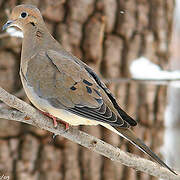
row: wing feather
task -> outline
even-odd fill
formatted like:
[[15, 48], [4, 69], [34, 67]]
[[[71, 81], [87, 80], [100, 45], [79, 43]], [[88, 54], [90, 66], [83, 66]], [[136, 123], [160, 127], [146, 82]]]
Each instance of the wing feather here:
[[[103, 83], [100, 80], [96, 74], [91, 71], [89, 67], [81, 65], [72, 59], [68, 57], [64, 56], [57, 52], [49, 49], [46, 53], [47, 57], [52, 63], [60, 73], [61, 77], [58, 79], [62, 80], [56, 83], [57, 92], [56, 96], [57, 100], [61, 103], [62, 94], [58, 94], [58, 89], [63, 87], [66, 91], [64, 97], [71, 101], [75, 105], [68, 107], [66, 104], [66, 110], [80, 116], [86, 117], [94, 120], [103, 122], [115, 126], [128, 128], [129, 124], [134, 125], [130, 120], [129, 115], [128, 117], [129, 122], [124, 120], [118, 113], [118, 110], [115, 109], [113, 105], [114, 105], [112, 101], [113, 96]], [[54, 100], [50, 102], [52, 106], [54, 101]], [[53, 106], [57, 107], [57, 103]], [[108, 105], [112, 104], [111, 106]]]

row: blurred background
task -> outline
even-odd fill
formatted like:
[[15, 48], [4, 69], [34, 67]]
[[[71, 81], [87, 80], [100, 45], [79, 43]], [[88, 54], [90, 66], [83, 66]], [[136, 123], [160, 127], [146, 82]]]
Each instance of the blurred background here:
[[[178, 111], [180, 104], [180, 94], [178, 82], [174, 83], [156, 84], [146, 82], [132, 81], [121, 81], [121, 78], [131, 78], [130, 66], [133, 61], [138, 58], [143, 57], [165, 70], [177, 70], [180, 68], [179, 57], [179, 39], [180, 31], [178, 11], [179, 5], [178, 1], [150, 0], [0, 0], [0, 27], [5, 23], [12, 8], [18, 4], [27, 3], [36, 5], [42, 13], [47, 26], [52, 35], [69, 51], [89, 65], [104, 79], [111, 79], [107, 84], [108, 88], [112, 91], [118, 101], [120, 106], [131, 116], [139, 122], [138, 126], [133, 129], [136, 133], [148, 146], [171, 166], [176, 169], [180, 169], [180, 146], [179, 131], [180, 123], [179, 119], [180, 115]], [[0, 122], [0, 177], [3, 175], [8, 176], [13, 180], [123, 180], [153, 180], [158, 179], [143, 173], [138, 172], [133, 169], [113, 162], [108, 159], [103, 157], [59, 136], [54, 140], [49, 132], [20, 123], [1, 119]], [[19, 75], [19, 68], [22, 37], [13, 37], [20, 35], [11, 31], [0, 33], [0, 86], [6, 90], [27, 102], [29, 102], [22, 88]], [[99, 126], [84, 127], [78, 128], [102, 139], [107, 142], [124, 150], [145, 158], [149, 158], [135, 147], [117, 135]], [[0, 108], [5, 106], [2, 102]], [[146, 70], [142, 76], [146, 76]], [[118, 82], [113, 80], [119, 78]]]

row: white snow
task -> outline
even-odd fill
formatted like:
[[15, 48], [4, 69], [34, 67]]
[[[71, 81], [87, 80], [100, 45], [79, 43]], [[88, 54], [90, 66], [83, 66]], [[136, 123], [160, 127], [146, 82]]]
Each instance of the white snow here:
[[130, 71], [132, 75], [133, 78], [139, 79], [143, 79], [147, 80], [150, 79], [164, 80], [168, 79], [169, 80], [173, 80], [180, 79], [180, 71], [167, 71], [163, 70], [157, 65], [153, 63], [148, 59], [144, 57], [139, 57], [141, 58], [136, 59], [131, 63], [130, 67]]
[[124, 14], [126, 12], [122, 10], [121, 9], [120, 14]]
[[23, 38], [23, 33], [20, 31], [12, 27], [8, 28], [6, 31], [10, 36], [15, 37]]

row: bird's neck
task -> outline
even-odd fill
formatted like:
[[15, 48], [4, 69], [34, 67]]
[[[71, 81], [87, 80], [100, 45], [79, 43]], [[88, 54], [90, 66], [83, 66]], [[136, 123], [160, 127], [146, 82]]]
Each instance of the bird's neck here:
[[58, 50], [62, 48], [60, 44], [54, 39], [45, 26], [35, 27], [29, 24], [29, 27], [25, 28], [25, 30], [23, 30], [23, 35], [24, 35], [22, 47], [21, 58], [21, 66], [24, 72], [23, 73], [25, 74], [29, 60], [31, 60], [37, 53], [44, 52], [47, 50], [52, 48], [52, 46], [54, 50], [56, 49]]
[[25, 28], [25, 30], [23, 32], [24, 37], [23, 40], [22, 48], [21, 59], [26, 60], [30, 59], [33, 56], [40, 50], [40, 46], [42, 49], [45, 44], [45, 41], [47, 45], [48, 40], [52, 39], [52, 38], [46, 27], [35, 27], [31, 25], [28, 26], [30, 27]]

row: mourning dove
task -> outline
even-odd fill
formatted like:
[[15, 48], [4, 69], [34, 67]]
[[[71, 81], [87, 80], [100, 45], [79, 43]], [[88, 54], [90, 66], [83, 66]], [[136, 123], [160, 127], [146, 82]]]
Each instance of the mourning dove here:
[[31, 5], [20, 5], [13, 8], [9, 21], [2, 27], [5, 29], [12, 26], [16, 26], [22, 30], [24, 36], [22, 46], [20, 73], [21, 80], [26, 93], [31, 102], [41, 111], [53, 118], [55, 127], [57, 125], [56, 118], [63, 120], [67, 125], [69, 124], [73, 126], [82, 125], [101, 125], [125, 138], [160, 164], [168, 169], [175, 174], [177, 174], [169, 167], [138, 138], [136, 136], [129, 128], [138, 124], [120, 108], [115, 98], [96, 74], [91, 68], [74, 56], [65, 50], [63, 48], [52, 36], [49, 32], [44, 22], [40, 12], [37, 8]]

